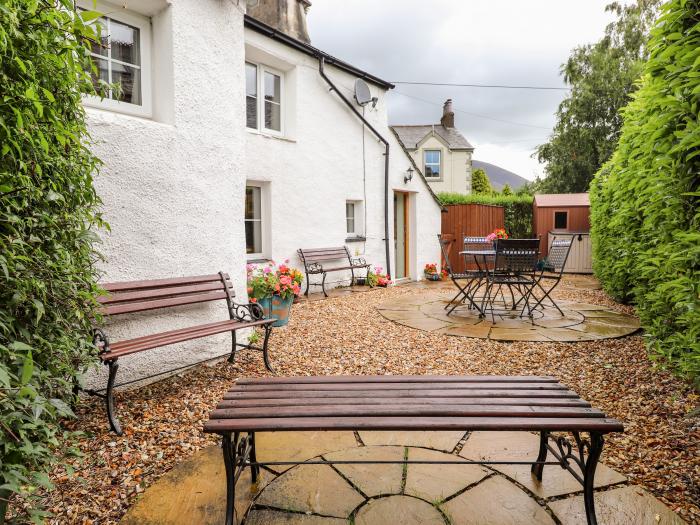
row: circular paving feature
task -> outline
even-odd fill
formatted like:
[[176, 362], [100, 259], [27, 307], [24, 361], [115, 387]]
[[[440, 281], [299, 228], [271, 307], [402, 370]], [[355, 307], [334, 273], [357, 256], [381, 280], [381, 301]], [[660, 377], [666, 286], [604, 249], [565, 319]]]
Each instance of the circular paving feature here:
[[566, 342], [589, 341], [621, 337], [631, 334], [639, 329], [639, 320], [633, 316], [617, 312], [603, 306], [565, 301], [557, 301], [563, 313], [551, 306], [537, 309], [531, 321], [527, 316], [520, 316], [520, 309], [511, 310], [504, 304], [496, 304], [494, 319], [488, 311], [485, 318], [480, 318], [477, 310], [461, 304], [449, 316], [447, 305], [454, 295], [433, 293], [416, 296], [404, 296], [382, 304], [377, 307], [380, 314], [389, 320], [412, 328], [454, 336], [481, 338], [502, 341], [551, 341]]

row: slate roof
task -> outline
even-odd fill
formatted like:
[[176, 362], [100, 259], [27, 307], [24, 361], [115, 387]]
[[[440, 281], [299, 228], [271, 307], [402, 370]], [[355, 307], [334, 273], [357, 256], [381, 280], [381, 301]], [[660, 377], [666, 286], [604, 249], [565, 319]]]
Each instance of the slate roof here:
[[550, 207], [585, 206], [590, 206], [589, 197], [588, 193], [572, 193], [568, 194], [539, 194], [534, 196], [535, 204], [540, 207]]
[[447, 128], [439, 124], [434, 125], [401, 125], [391, 126], [407, 149], [412, 150], [417, 149], [417, 145], [429, 134], [434, 133], [443, 139], [452, 150], [473, 150], [474, 148], [460, 132], [455, 128]]

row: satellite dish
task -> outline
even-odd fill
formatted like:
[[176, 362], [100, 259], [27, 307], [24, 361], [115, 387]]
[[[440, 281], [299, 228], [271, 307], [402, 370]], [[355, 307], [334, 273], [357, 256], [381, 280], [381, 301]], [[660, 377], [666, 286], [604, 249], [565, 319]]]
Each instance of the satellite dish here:
[[354, 97], [359, 106], [364, 106], [373, 101], [369, 87], [367, 83], [363, 80], [358, 78], [355, 82], [355, 88]]

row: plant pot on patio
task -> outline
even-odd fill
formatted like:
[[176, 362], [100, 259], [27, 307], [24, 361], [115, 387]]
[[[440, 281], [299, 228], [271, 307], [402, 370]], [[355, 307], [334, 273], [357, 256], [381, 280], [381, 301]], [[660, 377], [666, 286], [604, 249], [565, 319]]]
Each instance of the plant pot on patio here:
[[274, 295], [259, 299], [258, 302], [263, 309], [266, 319], [275, 319], [275, 322], [271, 325], [274, 327], [279, 327], [287, 325], [291, 311], [292, 304], [294, 300], [294, 296], [290, 296], [283, 298], [279, 295]]
[[432, 281], [439, 281], [442, 279], [441, 278], [440, 274], [434, 273], [425, 273], [424, 275], [427, 280]]
[[257, 302], [263, 310], [265, 318], [275, 320], [272, 326], [277, 327], [285, 326], [288, 322], [294, 299], [300, 295], [303, 276], [299, 270], [287, 266], [288, 261], [278, 266], [273, 262], [262, 265], [247, 264], [247, 291], [251, 302]]

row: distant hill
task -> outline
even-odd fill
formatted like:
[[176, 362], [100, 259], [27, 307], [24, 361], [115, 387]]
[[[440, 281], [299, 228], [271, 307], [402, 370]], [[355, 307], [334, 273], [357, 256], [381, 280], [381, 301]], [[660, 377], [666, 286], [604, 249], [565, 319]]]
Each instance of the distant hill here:
[[473, 169], [480, 168], [486, 172], [493, 188], [500, 191], [505, 184], [509, 184], [512, 190], [516, 190], [528, 182], [528, 180], [510, 171], [495, 165], [483, 161], [473, 160], [472, 163]]

